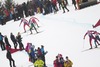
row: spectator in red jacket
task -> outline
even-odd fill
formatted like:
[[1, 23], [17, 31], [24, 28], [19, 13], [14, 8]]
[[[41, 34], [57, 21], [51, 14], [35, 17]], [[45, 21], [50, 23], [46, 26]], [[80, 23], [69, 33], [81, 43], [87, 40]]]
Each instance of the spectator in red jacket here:
[[60, 63], [57, 55], [56, 58], [53, 63], [54, 67], [60, 67]]

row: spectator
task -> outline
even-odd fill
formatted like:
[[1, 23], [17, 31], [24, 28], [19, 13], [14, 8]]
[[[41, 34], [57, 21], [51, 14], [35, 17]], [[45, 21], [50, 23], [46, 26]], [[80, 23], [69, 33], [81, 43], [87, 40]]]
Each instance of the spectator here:
[[76, 11], [77, 8], [76, 5], [76, 1], [74, 0], [72, 0], [72, 4], [74, 5]]
[[[35, 49], [34, 51], [35, 46], [33, 45], [31, 45], [30, 52], [30, 58], [33, 63], [34, 63], [36, 59], [35, 54]], [[32, 44], [31, 42], [30, 44]]]
[[4, 38], [6, 46], [9, 48], [11, 48], [11, 45], [10, 45], [7, 37], [6, 34]]
[[56, 56], [56, 58], [53, 63], [54, 67], [60, 67], [60, 63], [58, 59], [58, 56]]
[[10, 35], [10, 37], [14, 45], [15, 50], [16, 49], [18, 44], [17, 45], [17, 41], [14, 35], [13, 34], [12, 32]]
[[45, 54], [47, 54], [47, 50], [45, 53], [44, 47], [45, 46], [41, 45], [41, 51], [42, 53], [41, 58], [44, 62], [44, 66], [46, 66], [45, 58]]
[[12, 61], [13, 63], [13, 67], [17, 67], [15, 66], [15, 62], [14, 59], [13, 59], [11, 54], [9, 50], [7, 50], [6, 57], [9, 61], [10, 65], [10, 67], [12, 67]]
[[63, 8], [63, 13], [65, 13], [65, 8], [69, 13], [69, 9], [68, 9], [64, 0], [61, 0], [62, 10]]
[[71, 60], [70, 61], [67, 55], [66, 58], [66, 59], [64, 63], [64, 67], [72, 67], [73, 64]]
[[39, 56], [38, 57], [34, 64], [34, 67], [44, 67], [44, 63]]
[[24, 48], [24, 46], [22, 42], [22, 38], [20, 32], [18, 32], [18, 35], [16, 36], [17, 42], [18, 40], [20, 50], [23, 50]]
[[3, 37], [4, 37], [1, 33], [0, 31], [0, 44], [2, 51], [5, 50], [5, 45], [3, 41]]

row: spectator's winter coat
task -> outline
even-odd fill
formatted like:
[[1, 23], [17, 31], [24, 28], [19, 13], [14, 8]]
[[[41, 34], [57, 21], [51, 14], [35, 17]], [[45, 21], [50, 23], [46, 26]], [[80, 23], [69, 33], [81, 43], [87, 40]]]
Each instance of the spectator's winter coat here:
[[22, 38], [20, 34], [20, 32], [18, 32], [18, 34], [16, 38], [19, 44], [19, 46], [20, 50], [24, 49], [24, 46], [22, 42]]
[[55, 59], [53, 63], [54, 67], [60, 67], [60, 63], [57, 58], [56, 61]]
[[4, 12], [6, 17], [9, 16], [9, 13], [7, 9], [5, 9]]
[[[11, 54], [9, 50], [7, 50], [6, 57], [9, 61], [10, 67], [15, 67], [17, 67], [15, 65], [15, 61], [13, 59]], [[12, 62], [13, 62], [13, 66], [12, 66]]]
[[7, 54], [6, 55], [7, 59], [12, 59], [12, 58], [11, 54], [9, 50], [7, 50]]
[[57, 5], [57, 0], [52, 0], [52, 3], [56, 5]]
[[38, 59], [37, 59], [34, 64], [34, 67], [43, 67], [44, 66], [44, 62], [42, 60]]
[[44, 48], [41, 48], [41, 51], [43, 55], [45, 55]]
[[0, 45], [2, 50], [5, 50], [5, 45], [3, 41], [3, 37], [4, 37], [0, 32]]
[[13, 35], [11, 32], [10, 37], [14, 45], [15, 50], [16, 49], [18, 44], [17, 45], [17, 41], [14, 35]]
[[42, 53], [40, 48], [38, 47], [37, 53], [38, 51], [38, 56], [42, 56]]
[[13, 42], [16, 42], [16, 39], [14, 35], [12, 33], [10, 37]]
[[64, 67], [72, 67], [73, 63], [72, 64], [71, 60], [66, 61], [64, 63]]
[[30, 43], [27, 43], [27, 45], [25, 49], [26, 52], [30, 53], [30, 49], [31, 47]]
[[17, 41], [20, 42], [22, 42], [22, 38], [21, 35], [18, 35], [17, 37]]
[[76, 1], [74, 0], [72, 0], [72, 4], [76, 4]]
[[35, 53], [34, 48], [31, 47], [31, 53], [30, 53], [32, 57], [35, 57]]
[[11, 49], [11, 45], [9, 43], [7, 36], [5, 36], [5, 37], [4, 41], [5, 39], [5, 44], [9, 46]]
[[0, 34], [0, 41], [2, 41], [4, 36]]

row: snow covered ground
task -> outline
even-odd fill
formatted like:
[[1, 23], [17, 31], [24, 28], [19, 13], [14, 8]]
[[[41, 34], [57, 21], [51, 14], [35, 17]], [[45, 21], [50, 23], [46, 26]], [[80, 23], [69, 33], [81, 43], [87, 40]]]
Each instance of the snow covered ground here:
[[[61, 53], [65, 60], [65, 56], [69, 56], [73, 63], [73, 67], [100, 67], [100, 46], [96, 49], [91, 50], [82, 52], [84, 51], [83, 50], [90, 48], [88, 39], [88, 35], [84, 41], [83, 38], [83, 37], [87, 30], [89, 30], [93, 29], [92, 26], [92, 24], [95, 24], [100, 18], [100, 4], [96, 4], [98, 5], [90, 6], [90, 7], [79, 10], [74, 10], [74, 6], [71, 5], [69, 6], [68, 7], [70, 11], [65, 13], [61, 13], [64, 11], [60, 10], [57, 14], [50, 14], [43, 16], [45, 15], [39, 14], [35, 15], [40, 21], [38, 22], [41, 27], [37, 30], [43, 32], [36, 34], [36, 33], [34, 30], [32, 35], [28, 35], [31, 33], [29, 32], [22, 34], [23, 39], [23, 43], [25, 47], [28, 41], [34, 44], [35, 46], [35, 48], [40, 47], [42, 45], [44, 45], [45, 50], [49, 52], [48, 53], [46, 56], [46, 62], [48, 67], [53, 67], [53, 62], [55, 58], [55, 56], [59, 53]], [[15, 22], [13, 20], [8, 22], [7, 23], [7, 24], [3, 26], [0, 26], [0, 31], [3, 35], [7, 35], [9, 39], [10, 43], [12, 46], [13, 48], [13, 45], [9, 37], [11, 32], [15, 35], [17, 35], [18, 32], [22, 32], [21, 33], [24, 31], [23, 28], [23, 23], [19, 28], [20, 20]], [[28, 56], [26, 52], [24, 51], [19, 51], [13, 54], [12, 55], [15, 61], [17, 67], [29, 67], [27, 66], [32, 65], [32, 63], [28, 61]], [[9, 67], [9, 62], [6, 58], [6, 51], [1, 51], [1, 48], [0, 51], [0, 66], [5, 67]], [[100, 32], [100, 27], [94, 29]], [[30, 17], [25, 18], [28, 20]], [[93, 48], [94, 46], [94, 41], [93, 43]], [[28, 29], [28, 28], [29, 27], [25, 28]], [[33, 65], [32, 67], [34, 67]]]

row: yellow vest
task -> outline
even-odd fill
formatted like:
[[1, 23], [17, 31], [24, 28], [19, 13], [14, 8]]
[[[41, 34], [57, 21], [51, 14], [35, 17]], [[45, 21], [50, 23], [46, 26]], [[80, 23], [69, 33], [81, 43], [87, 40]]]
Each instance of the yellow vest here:
[[34, 64], [35, 67], [43, 67], [44, 66], [44, 62], [41, 60], [36, 60]]
[[64, 65], [64, 67], [72, 67], [73, 63], [69, 60], [66, 62], [65, 60]]

